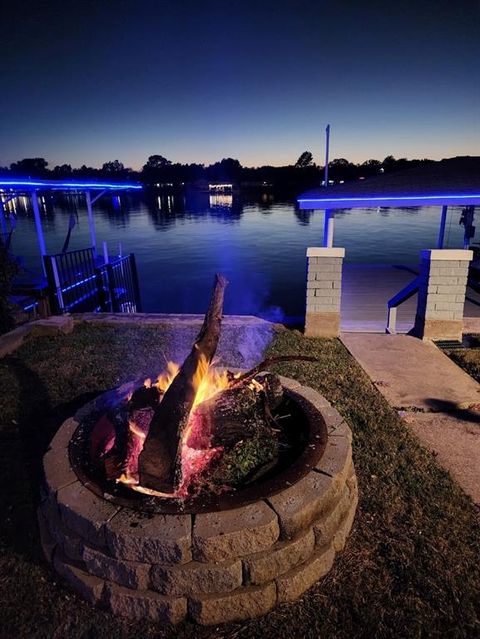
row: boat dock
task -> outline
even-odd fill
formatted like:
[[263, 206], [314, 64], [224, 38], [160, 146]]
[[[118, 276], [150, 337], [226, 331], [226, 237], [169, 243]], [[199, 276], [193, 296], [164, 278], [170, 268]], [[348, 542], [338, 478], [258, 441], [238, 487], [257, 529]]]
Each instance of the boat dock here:
[[[344, 263], [343, 270], [341, 304], [341, 318], [340, 327], [343, 332], [360, 332], [385, 333], [387, 317], [387, 302], [413, 280], [419, 273], [418, 265], [413, 264], [403, 265]], [[397, 320], [397, 333], [406, 333], [413, 327], [417, 302], [417, 296], [415, 295], [398, 307]], [[471, 289], [467, 288], [464, 316], [469, 325], [475, 326], [477, 318], [480, 328], [480, 295]]]

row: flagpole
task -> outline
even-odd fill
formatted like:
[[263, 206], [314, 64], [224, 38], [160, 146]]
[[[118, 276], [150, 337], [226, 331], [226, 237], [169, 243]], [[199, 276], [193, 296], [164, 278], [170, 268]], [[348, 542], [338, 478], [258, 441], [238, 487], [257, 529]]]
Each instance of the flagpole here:
[[325, 131], [326, 132], [325, 149], [325, 156], [324, 179], [324, 186], [327, 187], [328, 185], [328, 177], [329, 155], [329, 151], [330, 129], [330, 124], [328, 124]]
[[[323, 247], [333, 247], [334, 219], [334, 211], [326, 209], [324, 216], [324, 228]], [[325, 153], [324, 182], [324, 186], [328, 188], [329, 180], [328, 176], [329, 154], [330, 128], [330, 124], [329, 123], [326, 128]]]

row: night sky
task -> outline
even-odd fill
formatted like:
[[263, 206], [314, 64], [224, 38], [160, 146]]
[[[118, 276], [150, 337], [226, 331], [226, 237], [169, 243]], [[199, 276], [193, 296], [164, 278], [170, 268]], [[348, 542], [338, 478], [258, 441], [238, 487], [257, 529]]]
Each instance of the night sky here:
[[2, 84], [0, 103], [0, 166], [25, 157], [42, 156], [53, 166], [64, 162], [97, 166], [116, 158], [134, 168], [140, 168], [150, 154], [159, 153], [173, 161], [210, 163], [225, 157], [238, 158], [244, 166], [293, 163], [304, 149], [312, 150], [315, 160], [322, 165], [325, 124], [332, 125], [331, 158], [344, 157], [355, 162], [387, 156], [443, 158], [480, 152], [480, 3], [475, 0], [338, 1], [270, 0], [217, 1], [163, 0], [4, 0], [1, 15], [0, 64]]

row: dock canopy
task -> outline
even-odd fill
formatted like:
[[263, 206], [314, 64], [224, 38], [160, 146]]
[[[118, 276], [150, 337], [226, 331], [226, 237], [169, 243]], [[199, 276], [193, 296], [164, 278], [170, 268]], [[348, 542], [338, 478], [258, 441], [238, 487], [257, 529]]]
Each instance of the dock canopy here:
[[362, 180], [310, 190], [298, 197], [299, 209], [324, 209], [329, 210], [349, 208], [372, 207], [447, 206], [451, 205], [470, 206], [480, 205], [480, 157], [467, 156], [454, 158], [420, 166], [402, 171], [384, 174]]
[[143, 188], [141, 184], [122, 182], [123, 183], [72, 180], [47, 180], [24, 178], [4, 178], [0, 177], [0, 190], [11, 191], [22, 192], [36, 190], [50, 190], [67, 191], [71, 190], [78, 191], [88, 191], [98, 190], [107, 191], [132, 190], [130, 189], [138, 190]]
[[[45, 272], [44, 256], [47, 255], [40, 211], [40, 206], [38, 198], [39, 192], [43, 193], [51, 191], [84, 193], [85, 197], [91, 242], [94, 255], [97, 255], [97, 241], [92, 207], [94, 203], [106, 193], [130, 190], [139, 190], [144, 187], [139, 183], [86, 180], [45, 180], [33, 178], [10, 178], [0, 177], [0, 232], [4, 237], [8, 237], [4, 208], [7, 203], [21, 195], [26, 195], [30, 197], [33, 211], [43, 271]], [[92, 192], [96, 193], [92, 197]]]

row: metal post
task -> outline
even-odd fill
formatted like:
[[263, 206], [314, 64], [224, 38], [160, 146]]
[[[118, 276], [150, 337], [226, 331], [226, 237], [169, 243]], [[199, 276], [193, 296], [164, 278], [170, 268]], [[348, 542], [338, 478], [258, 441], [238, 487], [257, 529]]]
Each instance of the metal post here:
[[46, 249], [39, 207], [38, 198], [36, 191], [32, 190], [31, 193], [31, 198], [38, 240], [41, 258], [43, 272], [46, 276], [45, 264], [43, 259], [46, 254]]
[[109, 258], [107, 242], [105, 241], [103, 241], [103, 250], [104, 262], [105, 264], [109, 263]]
[[444, 242], [446, 223], [448, 206], [442, 206], [441, 219], [438, 238], [437, 245], [437, 249], [443, 249], [444, 245]]
[[129, 255], [130, 266], [134, 291], [135, 299], [135, 312], [141, 313], [142, 311], [140, 292], [138, 274], [136, 263], [135, 255], [131, 252]]
[[324, 184], [326, 188], [328, 185], [328, 176], [329, 154], [329, 149], [330, 129], [330, 125], [328, 124], [326, 128], [325, 156], [324, 179]]
[[4, 204], [3, 199], [0, 204], [0, 229], [6, 239], [6, 237], [8, 234], [7, 226], [4, 211]]
[[50, 257], [53, 277], [55, 285], [56, 295], [58, 302], [58, 306], [60, 313], [65, 312], [65, 307], [63, 297], [62, 289], [58, 272], [58, 269], [55, 257], [51, 256]]
[[92, 207], [92, 203], [90, 191], [87, 190], [85, 193], [89, 227], [91, 240], [91, 244], [93, 249], [94, 257], [98, 256], [97, 255], [95, 226], [94, 221]]
[[334, 225], [335, 214], [333, 210], [325, 210], [324, 225], [324, 229], [323, 246], [329, 248], [333, 247]]

